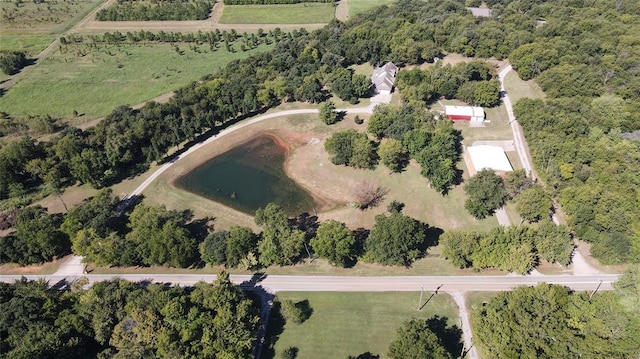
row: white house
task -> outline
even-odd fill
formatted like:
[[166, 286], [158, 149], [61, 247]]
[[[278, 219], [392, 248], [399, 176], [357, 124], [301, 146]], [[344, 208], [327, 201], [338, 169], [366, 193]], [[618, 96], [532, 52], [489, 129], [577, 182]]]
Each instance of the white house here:
[[477, 172], [486, 169], [490, 169], [494, 171], [503, 178], [505, 173], [513, 171], [511, 164], [504, 151], [503, 148], [497, 146], [483, 145], [479, 145], [475, 146], [466, 147], [464, 156], [465, 162], [469, 171], [469, 175], [472, 176]]
[[391, 94], [394, 85], [395, 79], [398, 69], [392, 62], [387, 62], [384, 66], [375, 68], [372, 75], [371, 80], [374, 86], [374, 92], [377, 94]]

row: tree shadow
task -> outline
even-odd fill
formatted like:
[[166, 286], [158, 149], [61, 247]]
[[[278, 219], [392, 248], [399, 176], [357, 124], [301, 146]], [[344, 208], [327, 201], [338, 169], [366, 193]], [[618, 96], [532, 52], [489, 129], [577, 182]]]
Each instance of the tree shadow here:
[[447, 323], [448, 318], [436, 315], [426, 320], [427, 325], [431, 331], [435, 333], [440, 339], [443, 346], [451, 355], [451, 356], [455, 358], [459, 357], [463, 349], [462, 334], [462, 330], [455, 325], [449, 327]]
[[284, 324], [280, 325], [275, 317], [279, 315], [279, 310], [276, 310], [276, 305], [273, 294], [269, 292], [260, 284], [268, 275], [259, 272], [253, 274], [250, 279], [239, 284], [238, 287], [247, 293], [260, 310], [260, 318], [262, 324], [258, 332], [254, 349], [254, 357], [273, 358], [273, 354], [268, 354], [273, 352], [272, 347], [269, 340], [271, 331], [274, 329], [278, 336], [282, 332]]
[[288, 219], [289, 226], [296, 229], [300, 230], [305, 233], [305, 241], [307, 242], [316, 236], [316, 231], [319, 226], [318, 217], [315, 215], [311, 215], [307, 212], [305, 212], [296, 217]]
[[192, 237], [196, 238], [198, 243], [203, 242], [213, 228], [213, 225], [210, 223], [216, 218], [208, 217], [203, 217], [205, 218], [196, 219], [189, 222], [184, 226], [188, 230]]
[[366, 352], [356, 356], [351, 356], [351, 355], [346, 359], [380, 359], [380, 355], [376, 355], [370, 352]]
[[364, 254], [365, 250], [365, 244], [368, 237], [369, 237], [370, 231], [369, 229], [363, 228], [362, 227], [356, 229], [352, 231], [352, 233], [355, 239], [355, 251], [354, 251], [357, 257], [358, 257]]
[[295, 307], [299, 309], [300, 310], [302, 314], [301, 318], [303, 322], [309, 319], [313, 313], [313, 309], [310, 305], [309, 301], [305, 298], [304, 300], [294, 303]]
[[430, 247], [437, 246], [439, 242], [439, 238], [444, 232], [444, 230], [438, 227], [428, 226], [425, 229], [425, 240], [424, 245], [426, 246], [425, 250]]

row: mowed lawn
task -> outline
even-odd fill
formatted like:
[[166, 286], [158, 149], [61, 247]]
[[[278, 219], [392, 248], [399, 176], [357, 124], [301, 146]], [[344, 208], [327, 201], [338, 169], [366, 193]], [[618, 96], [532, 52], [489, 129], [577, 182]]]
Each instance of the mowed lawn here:
[[[307, 299], [313, 311], [309, 319], [301, 324], [285, 323], [284, 330], [275, 341], [275, 358], [280, 358], [281, 352], [287, 347], [298, 347], [298, 358], [312, 359], [345, 358], [350, 355], [355, 356], [368, 352], [387, 359], [387, 349], [396, 336], [397, 330], [404, 321], [413, 318], [427, 319], [435, 315], [448, 318], [449, 326], [458, 323], [458, 309], [451, 297], [446, 294], [437, 294], [418, 312], [417, 307], [420, 294], [418, 287], [416, 292], [345, 293], [333, 292], [285, 292], [276, 294], [280, 300], [288, 299], [297, 302]], [[423, 302], [430, 296], [431, 292], [424, 291]], [[278, 326], [270, 324], [270, 330], [278, 330]]]
[[397, 2], [397, 0], [348, 0], [349, 14], [351, 16], [361, 13], [365, 12], [373, 8], [384, 5], [388, 5]]
[[257, 5], [225, 5], [221, 18], [218, 23], [229, 24], [302, 24], [327, 23], [334, 18], [335, 10], [333, 4], [327, 3], [302, 3], [298, 4]]
[[207, 74], [215, 73], [232, 60], [244, 58], [255, 52], [264, 51], [271, 46], [262, 45], [255, 49], [244, 52], [239, 50], [233, 53], [228, 52], [223, 48], [211, 52], [208, 45], [198, 46], [198, 52], [191, 50], [189, 44], [179, 43], [177, 52], [170, 44], [151, 44], [103, 45], [98, 49], [89, 49], [83, 45], [70, 47], [64, 52], [59, 51], [53, 56], [45, 60], [26, 77], [10, 89], [0, 100], [0, 107], [6, 112], [16, 115], [49, 115], [67, 117], [71, 116], [74, 110], [88, 119], [106, 115], [119, 105], [126, 104], [134, 105], [176, 89]]

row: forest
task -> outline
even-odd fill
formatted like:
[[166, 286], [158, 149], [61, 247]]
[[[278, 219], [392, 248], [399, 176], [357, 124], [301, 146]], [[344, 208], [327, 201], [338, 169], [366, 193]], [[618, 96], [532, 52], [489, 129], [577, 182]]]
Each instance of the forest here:
[[[172, 147], [194, 140], [207, 131], [216, 132], [222, 128], [285, 101], [320, 102], [326, 99], [329, 80], [336, 69], [366, 62], [376, 64], [389, 60], [406, 65], [427, 60], [428, 56], [406, 58], [407, 49], [436, 49], [438, 53], [457, 52], [467, 56], [509, 58], [523, 77], [533, 76], [549, 94], [546, 100], [522, 100], [514, 109], [526, 132], [539, 175], [551, 187], [578, 236], [594, 243], [594, 255], [608, 264], [640, 260], [640, 205], [637, 193], [640, 169], [638, 142], [628, 135], [640, 128], [638, 105], [640, 81], [635, 64], [640, 56], [639, 43], [632, 41], [640, 37], [637, 4], [630, 2], [602, 1], [588, 6], [582, 3], [516, 1], [506, 4], [491, 2], [498, 17], [476, 18], [469, 15], [461, 2], [447, 1], [435, 6], [418, 1], [403, 0], [392, 6], [378, 8], [344, 22], [333, 21], [323, 29], [309, 33], [303, 30], [283, 34], [274, 50], [232, 63], [220, 72], [177, 90], [175, 96], [166, 104], [149, 104], [137, 111], [125, 106], [118, 107], [94, 128], [85, 131], [69, 129], [47, 141], [38, 142], [28, 137], [0, 147], [0, 199], [6, 199], [4, 208], [25, 204], [20, 198], [42, 187], [59, 190], [79, 182], [103, 188], [145, 170], [151, 162], [163, 160]], [[549, 49], [548, 62], [526, 61], [524, 47]], [[428, 172], [447, 169], [446, 162], [440, 161], [422, 169]]]
[[310, 3], [333, 3], [337, 0], [223, 0], [225, 5], [260, 5], [287, 4]]
[[49, 283], [22, 279], [12, 284], [0, 283], [0, 353], [7, 358], [107, 358], [124, 357], [245, 358], [251, 357], [258, 331], [261, 327], [259, 304], [231, 283], [226, 272], [222, 272], [214, 284], [201, 282], [192, 287], [167, 286], [163, 284], [135, 283], [122, 280], [98, 282], [84, 291], [82, 282], [71, 283], [69, 291], [49, 287]]
[[634, 264], [614, 285], [614, 290], [601, 292], [575, 292], [559, 285], [541, 284], [534, 287], [520, 287], [510, 292], [499, 293], [471, 312], [471, 321], [481, 354], [485, 357], [501, 359], [512, 358], [636, 358], [640, 353], [640, 346], [637, 341], [637, 334], [640, 330], [640, 266]]

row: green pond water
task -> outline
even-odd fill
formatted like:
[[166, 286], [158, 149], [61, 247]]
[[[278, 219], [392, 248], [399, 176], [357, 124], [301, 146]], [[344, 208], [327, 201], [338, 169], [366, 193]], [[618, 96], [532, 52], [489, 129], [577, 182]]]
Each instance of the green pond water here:
[[292, 216], [311, 211], [314, 207], [315, 203], [311, 195], [287, 176], [284, 170], [284, 163], [286, 156], [286, 149], [279, 145], [273, 137], [266, 135], [261, 135], [222, 154], [208, 161], [177, 180], [177, 185], [181, 188], [246, 213], [253, 215], [258, 208], [265, 207], [268, 203], [273, 202], [281, 206], [287, 214]]

